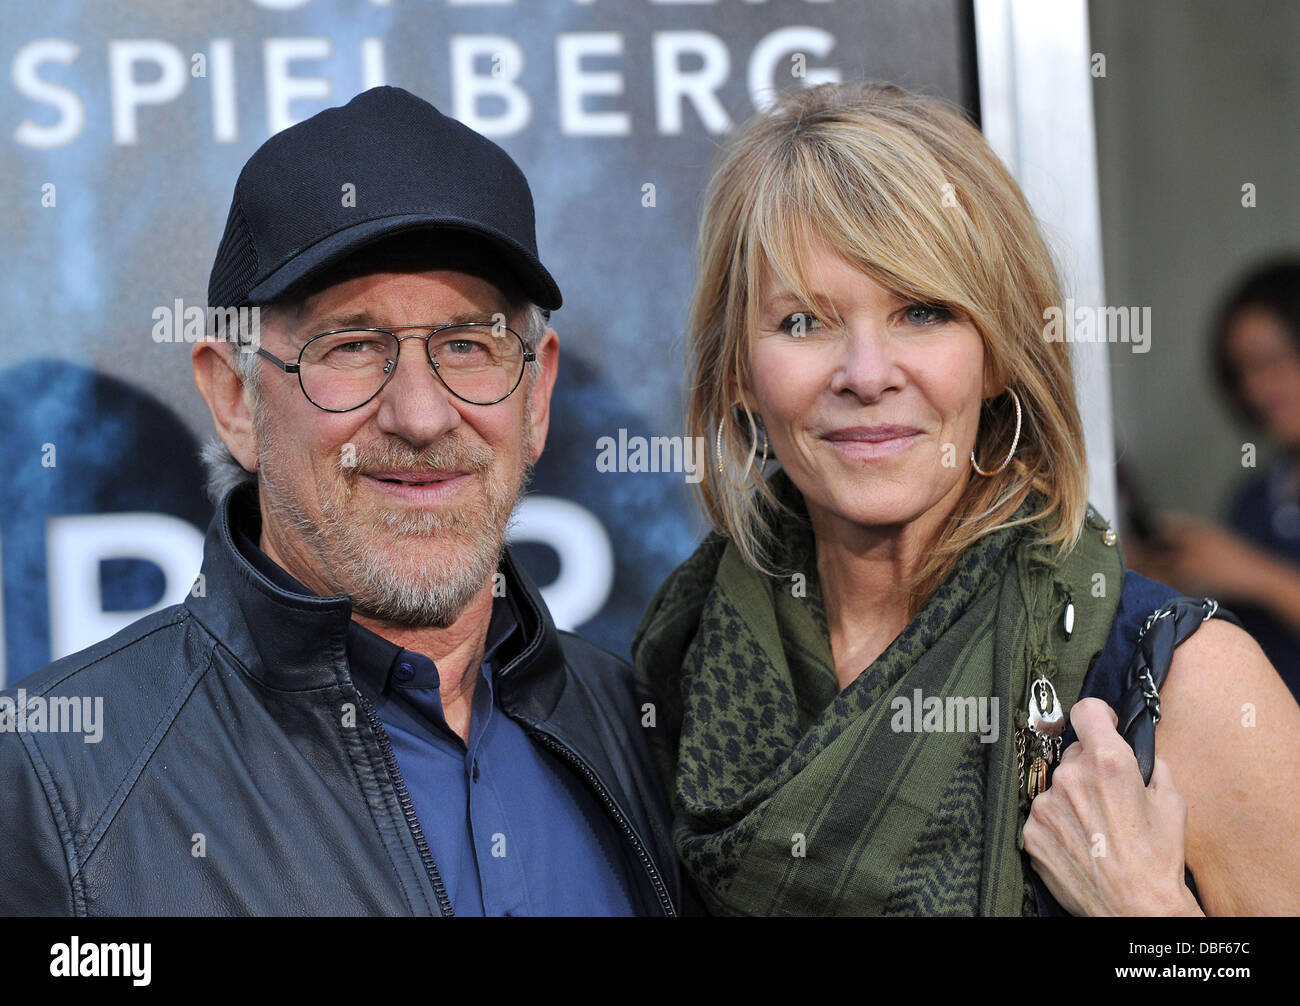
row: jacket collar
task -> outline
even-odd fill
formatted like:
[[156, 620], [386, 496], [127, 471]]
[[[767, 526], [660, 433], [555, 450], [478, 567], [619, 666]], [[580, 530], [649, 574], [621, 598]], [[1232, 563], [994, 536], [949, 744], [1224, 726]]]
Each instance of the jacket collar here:
[[497, 671], [496, 677], [504, 708], [510, 709], [507, 699], [527, 697], [530, 712], [540, 720], [548, 718], [557, 704], [565, 686], [565, 663], [559, 635], [549, 611], [537, 588], [525, 571], [517, 565], [508, 547], [504, 552], [500, 566], [506, 591], [514, 601], [523, 640], [514, 657]]
[[[236, 547], [233, 530], [239, 527], [257, 542], [260, 514], [256, 485], [247, 482], [228, 491], [216, 511], [205, 537], [201, 587], [192, 592], [184, 604], [199, 622], [232, 653], [254, 678], [277, 690], [300, 691], [351, 683], [346, 641], [353, 608], [349, 596], [320, 597], [288, 591], [267, 578]], [[510, 690], [526, 685], [533, 708], [552, 710], [563, 688], [562, 675], [545, 676], [544, 671], [564, 666], [557, 630], [536, 587], [506, 549], [499, 567], [506, 590], [515, 603], [523, 638], [516, 656], [497, 673]]]
[[186, 598], [186, 608], [231, 652], [250, 675], [270, 687], [290, 691], [315, 689], [349, 682], [346, 644], [347, 628], [351, 618], [351, 603], [347, 595], [323, 598], [290, 592], [273, 583], [246, 559], [235, 544], [232, 529], [238, 525], [256, 542], [260, 516], [256, 485], [244, 483], [227, 492], [218, 507], [205, 537], [202, 594]]

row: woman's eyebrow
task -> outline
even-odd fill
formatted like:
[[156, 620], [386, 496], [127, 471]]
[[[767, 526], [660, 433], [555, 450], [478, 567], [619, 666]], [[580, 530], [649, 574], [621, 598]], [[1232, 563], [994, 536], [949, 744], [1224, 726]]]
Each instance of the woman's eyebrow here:
[[760, 308], [772, 308], [788, 304], [803, 305], [803, 299], [794, 291], [784, 286], [759, 297], [758, 301]]

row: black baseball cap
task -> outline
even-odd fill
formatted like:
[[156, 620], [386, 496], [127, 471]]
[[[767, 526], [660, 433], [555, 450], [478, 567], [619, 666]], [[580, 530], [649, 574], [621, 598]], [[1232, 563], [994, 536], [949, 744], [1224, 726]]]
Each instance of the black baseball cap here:
[[530, 301], [549, 311], [562, 306], [560, 289], [537, 255], [533, 198], [522, 171], [501, 147], [402, 88], [383, 86], [363, 92], [343, 106], [328, 109], [269, 138], [247, 161], [237, 181], [226, 225], [209, 278], [208, 305], [225, 308], [274, 302], [367, 245], [395, 234], [418, 230], [465, 231], [489, 242]]

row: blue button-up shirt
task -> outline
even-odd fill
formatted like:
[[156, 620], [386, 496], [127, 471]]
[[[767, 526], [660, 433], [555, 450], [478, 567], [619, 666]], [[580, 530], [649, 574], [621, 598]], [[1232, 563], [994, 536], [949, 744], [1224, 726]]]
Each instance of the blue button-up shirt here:
[[[631, 883], [616, 827], [575, 773], [502, 711], [497, 701], [496, 676], [523, 643], [518, 615], [507, 596], [494, 600], [485, 653], [473, 696], [468, 744], [448, 726], [443, 713], [438, 669], [430, 658], [402, 647], [352, 621], [346, 646], [354, 684], [373, 704], [392, 745], [395, 758], [455, 912], [459, 915], [635, 915]], [[307, 595], [311, 593], [241, 532], [238, 545], [247, 558], [280, 588]]]

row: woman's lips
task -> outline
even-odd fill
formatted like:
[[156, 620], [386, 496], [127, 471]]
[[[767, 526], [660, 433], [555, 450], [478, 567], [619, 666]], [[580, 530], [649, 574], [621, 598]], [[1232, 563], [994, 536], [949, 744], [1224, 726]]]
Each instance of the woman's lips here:
[[851, 460], [872, 460], [896, 456], [911, 448], [922, 435], [922, 431], [911, 427], [889, 424], [867, 427], [844, 428], [830, 431], [822, 436], [841, 457]]

